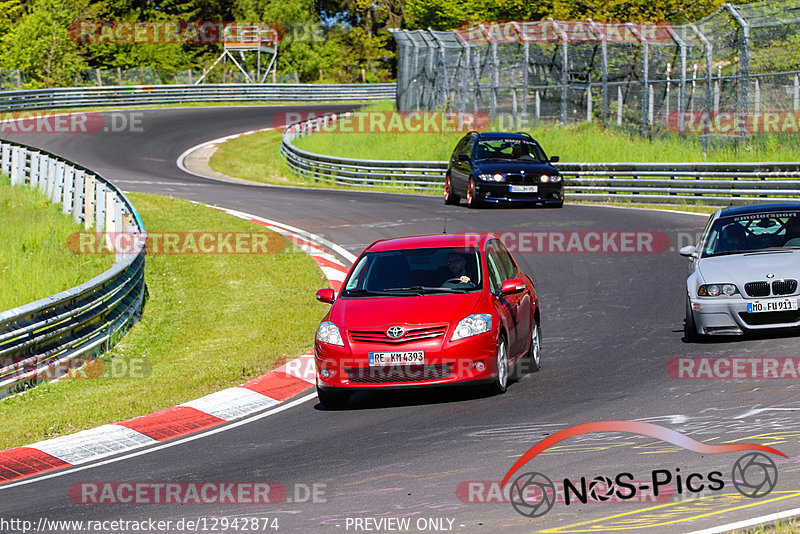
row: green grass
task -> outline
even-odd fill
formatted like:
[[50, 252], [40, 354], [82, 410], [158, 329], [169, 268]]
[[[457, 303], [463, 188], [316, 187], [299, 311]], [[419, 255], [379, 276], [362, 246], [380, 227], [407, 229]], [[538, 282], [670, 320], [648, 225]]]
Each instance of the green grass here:
[[291, 172], [284, 159], [280, 155], [281, 131], [270, 130], [240, 137], [230, 140], [219, 145], [208, 163], [211, 168], [228, 176], [264, 183], [282, 185], [296, 185], [298, 181]]
[[[0, 401], [0, 449], [22, 445], [163, 409], [252, 379], [301, 354], [312, 347], [316, 326], [328, 307], [313, 299], [314, 290], [329, 285], [311, 258], [290, 247], [285, 253], [252, 255], [236, 254], [204, 255], [151, 254], [147, 256], [146, 274], [149, 296], [142, 318], [102, 361], [105, 367], [122, 371], [137, 366], [150, 371], [143, 377], [65, 380], [42, 385], [27, 392]], [[262, 227], [201, 205], [157, 195], [131, 194], [130, 198], [139, 211], [149, 232], [198, 231], [267, 231]]]
[[83, 231], [82, 226], [74, 223], [70, 216], [62, 215], [62, 205], [51, 204], [47, 198], [37, 190], [19, 186], [12, 187], [7, 177], [0, 177], [0, 220], [2, 224], [2, 245], [0, 249], [0, 311], [26, 304], [81, 284], [111, 267], [112, 260], [108, 256], [94, 255], [75, 255], [67, 249], [67, 240], [71, 233]]
[[[682, 138], [675, 134], [666, 134], [648, 139], [614, 129], [605, 129], [596, 123], [580, 123], [564, 127], [554, 124], [542, 125], [528, 130], [549, 155], [558, 155], [563, 162], [684, 162], [763, 161], [797, 161], [800, 157], [796, 148], [800, 145], [800, 135], [754, 135], [747, 145], [729, 144], [709, 147], [707, 153], [693, 135]], [[294, 146], [313, 152], [344, 157], [368, 159], [440, 161], [448, 160], [463, 132], [443, 133], [353, 133], [343, 134], [319, 132], [297, 139]], [[392, 102], [379, 102], [363, 109], [379, 111], [392, 111]]]

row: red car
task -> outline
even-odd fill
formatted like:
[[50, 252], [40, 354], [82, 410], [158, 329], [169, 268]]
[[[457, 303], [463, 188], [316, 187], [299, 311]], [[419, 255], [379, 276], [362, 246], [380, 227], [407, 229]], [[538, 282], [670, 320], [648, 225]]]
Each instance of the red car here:
[[498, 394], [505, 391], [513, 372], [538, 371], [540, 363], [540, 315], [538, 299], [531, 279], [519, 269], [500, 239], [490, 234], [441, 234], [397, 238], [374, 242], [361, 254], [350, 271], [336, 299], [333, 289], [318, 290], [316, 299], [333, 305], [318, 328], [315, 345], [318, 396], [322, 406], [332, 408], [345, 406], [352, 391], [361, 390], [459, 384], [489, 384]]

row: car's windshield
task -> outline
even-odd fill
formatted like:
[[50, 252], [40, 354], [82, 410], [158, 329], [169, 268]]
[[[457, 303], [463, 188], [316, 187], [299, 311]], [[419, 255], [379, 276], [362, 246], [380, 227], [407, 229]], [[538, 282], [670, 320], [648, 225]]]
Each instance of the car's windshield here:
[[495, 159], [544, 162], [547, 158], [540, 146], [532, 140], [516, 139], [500, 139], [496, 140], [482, 140], [478, 142], [476, 159]]
[[728, 217], [722, 217], [715, 221], [703, 246], [703, 257], [776, 249], [800, 247], [800, 211], [786, 211], [784, 212], [769, 212]]
[[480, 290], [482, 286], [482, 280], [478, 249], [473, 248], [440, 247], [376, 252], [368, 253], [361, 258], [346, 281], [342, 293], [342, 297], [399, 296], [456, 293]]

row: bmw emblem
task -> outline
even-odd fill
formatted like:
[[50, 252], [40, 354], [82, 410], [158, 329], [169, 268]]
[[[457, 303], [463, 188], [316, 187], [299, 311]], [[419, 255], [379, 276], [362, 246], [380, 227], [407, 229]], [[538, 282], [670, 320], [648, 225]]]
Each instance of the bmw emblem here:
[[389, 338], [397, 339], [401, 337], [405, 334], [405, 330], [399, 326], [394, 326], [387, 329], [386, 334]]
[[766, 278], [770, 279], [775, 277], [774, 273], [767, 273], [766, 276]]

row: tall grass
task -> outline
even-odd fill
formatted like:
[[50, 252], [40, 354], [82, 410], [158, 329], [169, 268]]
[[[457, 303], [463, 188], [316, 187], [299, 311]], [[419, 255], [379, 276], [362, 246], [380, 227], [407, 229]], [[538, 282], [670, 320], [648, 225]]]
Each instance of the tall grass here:
[[62, 214], [62, 206], [52, 203], [38, 191], [27, 187], [11, 186], [7, 177], [0, 177], [0, 273], [0, 311], [16, 307], [51, 295], [78, 285], [110, 268], [113, 258], [105, 255], [76, 255], [69, 251], [67, 244], [68, 236], [83, 229], [70, 218]]

